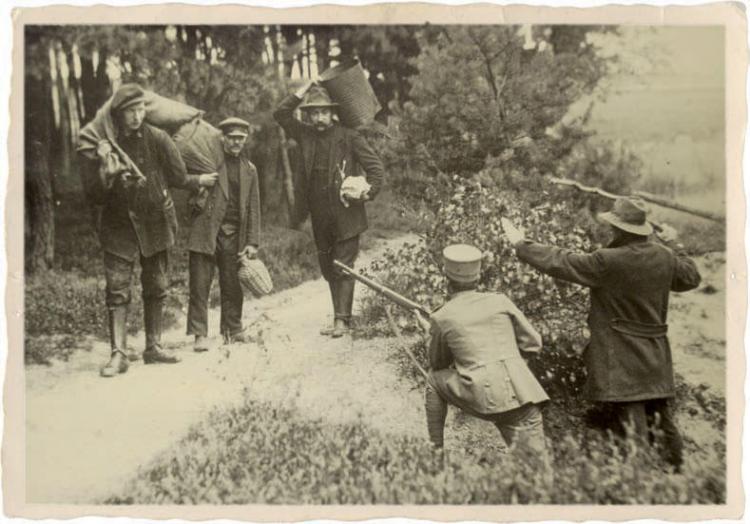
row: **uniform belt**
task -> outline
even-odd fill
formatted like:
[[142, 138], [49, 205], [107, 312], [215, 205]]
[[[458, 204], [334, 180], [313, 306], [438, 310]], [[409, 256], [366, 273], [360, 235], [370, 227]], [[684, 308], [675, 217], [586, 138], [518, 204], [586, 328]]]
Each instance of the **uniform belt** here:
[[609, 322], [612, 329], [621, 333], [646, 338], [658, 338], [666, 335], [668, 328], [667, 324], [658, 324], [635, 321], [622, 318], [614, 318]]

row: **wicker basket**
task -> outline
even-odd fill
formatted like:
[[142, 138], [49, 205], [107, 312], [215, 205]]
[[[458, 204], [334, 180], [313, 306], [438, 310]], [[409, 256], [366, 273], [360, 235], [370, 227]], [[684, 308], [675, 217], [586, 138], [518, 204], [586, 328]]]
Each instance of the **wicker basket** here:
[[259, 259], [249, 259], [243, 256], [238, 271], [238, 277], [243, 291], [246, 297], [252, 297], [259, 298], [270, 293], [274, 287], [269, 273], [264, 263]]
[[336, 66], [327, 70], [320, 75], [320, 82], [327, 90], [333, 100], [339, 104], [338, 113], [342, 123], [346, 126], [354, 129], [370, 124], [381, 107], [359, 61], [355, 59], [350, 59], [344, 61]]

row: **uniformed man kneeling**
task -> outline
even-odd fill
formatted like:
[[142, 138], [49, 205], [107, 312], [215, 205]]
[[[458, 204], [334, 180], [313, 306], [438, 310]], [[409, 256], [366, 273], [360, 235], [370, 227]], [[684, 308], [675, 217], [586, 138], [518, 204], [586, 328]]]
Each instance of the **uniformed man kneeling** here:
[[436, 446], [443, 447], [445, 421], [448, 402], [481, 419], [492, 421], [499, 430], [508, 446], [515, 443], [532, 450], [546, 461], [546, 447], [540, 405], [550, 399], [528, 368], [519, 351], [536, 352], [542, 348], [541, 337], [524, 315], [503, 293], [481, 293], [476, 290], [481, 270], [481, 252], [474, 247], [466, 245], [451, 245], [443, 251], [444, 271], [448, 280], [448, 302], [431, 315], [429, 322], [417, 313], [417, 318], [424, 331], [429, 333], [429, 360], [430, 368], [425, 396], [425, 404], [429, 437]]

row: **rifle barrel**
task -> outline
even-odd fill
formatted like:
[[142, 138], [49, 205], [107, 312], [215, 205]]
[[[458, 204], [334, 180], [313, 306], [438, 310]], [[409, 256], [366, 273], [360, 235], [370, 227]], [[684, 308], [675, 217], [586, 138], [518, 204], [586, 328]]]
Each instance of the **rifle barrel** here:
[[348, 275], [359, 281], [375, 291], [401, 306], [407, 309], [417, 310], [428, 316], [430, 315], [429, 311], [425, 308], [417, 303], [407, 298], [379, 283], [358, 273], [338, 260], [334, 260], [333, 264], [338, 268]]

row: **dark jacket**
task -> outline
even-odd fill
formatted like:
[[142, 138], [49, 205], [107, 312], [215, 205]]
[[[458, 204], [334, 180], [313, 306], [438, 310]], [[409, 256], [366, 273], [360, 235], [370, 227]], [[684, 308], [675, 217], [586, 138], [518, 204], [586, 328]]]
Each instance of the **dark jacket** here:
[[542, 349], [541, 337], [518, 308], [504, 294], [464, 291], [456, 294], [431, 316], [431, 335], [429, 351], [430, 367], [430, 381], [443, 398], [475, 415], [489, 415], [505, 412], [529, 403], [540, 403], [549, 399], [546, 393], [528, 368], [519, 351], [537, 352]]
[[557, 278], [590, 287], [591, 302], [588, 322], [591, 338], [583, 356], [587, 370], [586, 397], [595, 401], [634, 401], [671, 397], [675, 394], [671, 351], [667, 335], [667, 316], [670, 291], [685, 291], [696, 288], [700, 284], [701, 277], [693, 261], [683, 254], [677, 253], [662, 245], [649, 241], [645, 237], [595, 251], [587, 255], [526, 241], [516, 247], [519, 258], [545, 273]]
[[[225, 164], [218, 170], [219, 176], [218, 182], [209, 191], [207, 200], [201, 211], [192, 211], [190, 231], [187, 250], [207, 254], [214, 254], [216, 250], [216, 238], [227, 208], [229, 195], [229, 186]], [[248, 245], [259, 246], [260, 242], [260, 202], [257, 170], [251, 162], [240, 155], [239, 187], [240, 225], [238, 246], [240, 251]]]
[[86, 194], [92, 203], [102, 208], [99, 228], [100, 241], [103, 251], [134, 261], [139, 252], [147, 258], [174, 245], [177, 229], [175, 206], [168, 188], [194, 188], [198, 186], [198, 175], [187, 175], [184, 162], [169, 135], [160, 129], [144, 123], [135, 136], [129, 139], [123, 138], [118, 142], [146, 178], [145, 186], [126, 188], [118, 178], [109, 190], [104, 188], [99, 175], [99, 162], [79, 155], [82, 166], [82, 180]]
[[[360, 167], [371, 187], [368, 198], [373, 199], [380, 190], [384, 177], [384, 168], [382, 162], [368, 143], [358, 132], [335, 123], [329, 156], [329, 180], [335, 185], [335, 194], [338, 194], [342, 180], [337, 168], [345, 163], [345, 176], [360, 176]], [[298, 143], [300, 150], [299, 160], [295, 170], [295, 214], [298, 221], [304, 220], [310, 212], [310, 205], [308, 195], [311, 173], [315, 156], [315, 136], [317, 132], [314, 128], [295, 119], [292, 113], [301, 102], [301, 98], [289, 94], [282, 102], [274, 114], [274, 118], [284, 129], [286, 133]], [[368, 228], [364, 202], [351, 202], [347, 209], [336, 197], [328, 203], [322, 202], [320, 206], [331, 205], [336, 228], [336, 238], [341, 241], [361, 234]]]

